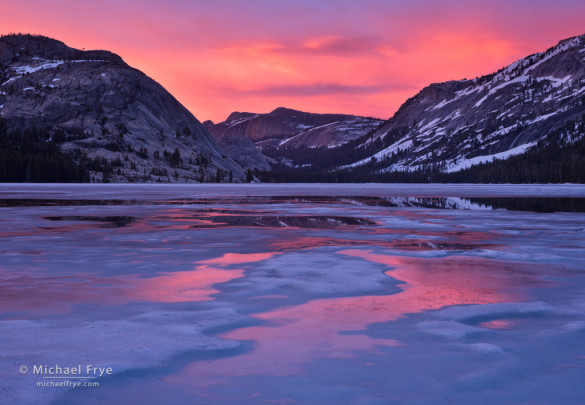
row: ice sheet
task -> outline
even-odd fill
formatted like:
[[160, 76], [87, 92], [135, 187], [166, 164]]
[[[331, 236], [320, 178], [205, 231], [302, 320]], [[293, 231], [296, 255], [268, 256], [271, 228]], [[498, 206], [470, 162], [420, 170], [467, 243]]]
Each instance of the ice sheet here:
[[515, 184], [380, 184], [238, 184], [231, 185], [215, 184], [63, 184], [0, 184], [0, 198], [18, 198], [41, 199], [45, 198], [70, 199], [101, 199], [118, 198], [126, 200], [133, 200], [168, 198], [188, 198], [246, 196], [384, 196], [450, 197], [575, 197], [585, 198], [585, 185], [573, 184], [550, 185], [528, 184], [521, 185]]
[[[0, 317], [2, 353], [0, 403], [40, 404], [45, 403], [212, 403], [216, 404], [289, 403], [417, 403], [531, 403], [580, 403], [584, 394], [582, 382], [585, 375], [585, 213], [574, 212], [544, 213], [479, 209], [444, 210], [426, 206], [384, 206], [367, 199], [301, 199], [302, 195], [384, 196], [386, 184], [339, 188], [254, 186], [246, 187], [137, 186], [131, 198], [145, 198], [138, 204], [100, 205], [98, 199], [127, 199], [123, 187], [1, 185], [3, 197], [71, 200], [63, 205], [36, 203], [0, 207]], [[38, 388], [39, 375], [20, 375], [19, 367], [39, 364], [68, 366], [92, 364], [113, 368], [113, 376], [99, 378], [100, 388]], [[464, 193], [579, 195], [582, 189], [570, 186], [500, 187], [466, 187], [436, 186], [419, 191], [460, 197]], [[192, 202], [188, 198], [250, 195], [292, 195], [287, 199], [251, 199], [244, 203], [218, 199]], [[315, 221], [311, 228], [301, 220], [338, 217], [339, 221]], [[179, 204], [152, 204], [148, 201], [183, 199]], [[288, 218], [287, 227], [269, 218]], [[97, 201], [77, 205], [75, 197]], [[251, 218], [264, 218], [258, 227]]]

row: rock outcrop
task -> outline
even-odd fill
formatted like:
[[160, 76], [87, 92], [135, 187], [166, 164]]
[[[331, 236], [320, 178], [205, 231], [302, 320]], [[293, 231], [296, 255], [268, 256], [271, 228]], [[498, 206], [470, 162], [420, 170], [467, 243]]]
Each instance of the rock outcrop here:
[[[108, 175], [110, 181], [164, 181], [179, 182], [245, 180], [245, 173], [241, 166], [225, 155], [214, 139], [195, 117], [159, 84], [141, 72], [127, 65], [119, 56], [107, 51], [82, 51], [70, 48], [60, 41], [40, 36], [24, 35], [9, 35], [0, 38], [0, 116], [8, 131], [40, 130], [49, 139], [58, 141], [62, 152], [115, 163], [117, 168]], [[90, 176], [99, 181], [103, 176], [99, 169], [94, 167]]]

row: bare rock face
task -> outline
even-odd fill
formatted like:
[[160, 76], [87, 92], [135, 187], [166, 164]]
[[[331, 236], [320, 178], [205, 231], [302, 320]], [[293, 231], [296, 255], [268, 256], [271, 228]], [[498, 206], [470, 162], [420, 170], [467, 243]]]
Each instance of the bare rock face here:
[[339, 114], [313, 114], [280, 107], [267, 114], [258, 114], [234, 112], [223, 122], [210, 126], [209, 130], [214, 137], [219, 140], [228, 135], [242, 135], [250, 139], [261, 148], [267, 148], [288, 147], [292, 148], [307, 147], [331, 147], [343, 144], [351, 140], [356, 139], [380, 125], [383, 121], [372, 118], [368, 118]]
[[[270, 164], [274, 160], [264, 155], [250, 139], [243, 135], [235, 133], [237, 134], [227, 134], [216, 140], [226, 155], [230, 157], [245, 169], [256, 169], [262, 171], [269, 171], [271, 168]], [[203, 122], [203, 126], [211, 132], [211, 128], [215, 125], [212, 121], [208, 120]], [[238, 116], [243, 113], [234, 113], [229, 117]]]
[[[320, 114], [308, 113], [280, 107], [267, 114], [259, 114], [243, 112], [234, 112], [223, 122], [214, 124], [210, 121], [205, 122], [205, 126], [229, 156], [245, 168], [264, 170], [270, 170], [270, 164], [278, 161], [263, 154], [268, 149], [295, 149], [339, 146], [363, 136], [379, 127], [384, 122], [378, 119], [339, 114]], [[287, 159], [278, 163], [289, 164]]]
[[[110, 177], [110, 181], [162, 181], [166, 182], [223, 181], [231, 177], [235, 181], [242, 181], [246, 178], [242, 167], [226, 156], [213, 138], [195, 117], [159, 84], [139, 71], [127, 65], [119, 56], [107, 51], [82, 51], [70, 48], [61, 42], [44, 37], [27, 35], [11, 35], [0, 37], [0, 116], [9, 131], [22, 131], [35, 128], [44, 131], [51, 139], [59, 139], [61, 151], [82, 153], [91, 158], [121, 161]], [[91, 176], [100, 179], [100, 174], [96, 169]]]
[[235, 134], [237, 135], [227, 135], [222, 138], [218, 142], [224, 152], [244, 168], [257, 169], [261, 171], [270, 171], [270, 163], [274, 160], [262, 154], [262, 153], [250, 139], [244, 136]]
[[495, 73], [474, 79], [432, 84], [404, 103], [393, 117], [356, 147], [355, 154], [361, 156], [360, 160], [339, 168], [343, 169], [361, 167], [375, 160], [377, 171], [400, 171], [418, 169], [431, 165], [441, 171], [452, 172], [468, 167], [475, 163], [487, 162], [493, 159], [502, 159], [527, 151], [539, 142], [548, 142], [552, 135], [555, 142], [569, 143], [581, 138], [584, 134], [577, 123], [585, 121], [585, 35], [565, 40], [544, 52], [528, 56]]

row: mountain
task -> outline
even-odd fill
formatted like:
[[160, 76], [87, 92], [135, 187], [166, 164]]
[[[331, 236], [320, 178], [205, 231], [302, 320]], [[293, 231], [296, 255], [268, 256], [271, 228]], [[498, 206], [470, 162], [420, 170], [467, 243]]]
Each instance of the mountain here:
[[[393, 116], [377, 129], [360, 138], [335, 148], [292, 151], [263, 150], [265, 154], [276, 159], [291, 159], [295, 167], [303, 167], [295, 174], [311, 174], [312, 178], [335, 181], [346, 178], [342, 175], [330, 178], [331, 173], [347, 174], [358, 173], [361, 180], [384, 179], [391, 173], [423, 173], [417, 180], [426, 180], [430, 173], [455, 173], [475, 165], [524, 154], [531, 149], [536, 157], [549, 146], [556, 148], [582, 141], [585, 130], [585, 35], [564, 40], [544, 52], [528, 56], [492, 74], [470, 80], [452, 81], [430, 85], [405, 102]], [[563, 149], [553, 155], [559, 158], [568, 152]], [[296, 178], [293, 172], [287, 179]], [[329, 174], [318, 177], [315, 173]], [[290, 170], [281, 166], [280, 171]]]
[[226, 154], [245, 168], [262, 171], [268, 171], [272, 170], [271, 166], [279, 162], [291, 166], [290, 160], [285, 156], [276, 159], [266, 156], [262, 151], [273, 150], [294, 150], [306, 148], [333, 148], [359, 138], [379, 127], [384, 122], [378, 119], [339, 114], [321, 114], [309, 113], [281, 107], [269, 113], [261, 114], [242, 112], [233, 112], [225, 121], [215, 124], [207, 120], [204, 125], [218, 142]]
[[[405, 103], [393, 117], [358, 147], [364, 149], [374, 142], [376, 152], [352, 164], [357, 165], [367, 163], [372, 157], [385, 163], [380, 170], [411, 170], [430, 164], [440, 166], [443, 171], [452, 172], [495, 158], [500, 159], [525, 152], [552, 133], [562, 128], [569, 122], [582, 119], [585, 111], [585, 35], [565, 40], [545, 52], [528, 56], [493, 74], [470, 80], [454, 81], [430, 85]], [[584, 134], [569, 128], [563, 135], [563, 141], [572, 141]]]
[[[107, 51], [82, 51], [68, 47], [62, 42], [41, 36], [25, 35], [0, 36], [0, 142], [0, 177], [5, 181], [52, 181], [85, 180], [126, 182], [133, 181], [191, 182], [196, 181], [245, 181], [245, 173], [239, 165], [227, 157], [208, 132], [195, 117], [159, 84], [141, 72], [127, 65], [119, 56]], [[74, 167], [82, 171], [71, 178], [63, 177], [63, 172]]]
[[267, 181], [513, 181], [579, 181], [575, 175], [583, 165], [585, 143], [585, 35], [564, 40], [544, 52], [528, 56], [492, 74], [473, 79], [431, 84], [409, 100], [387, 121], [341, 114], [313, 114], [280, 107], [267, 114], [233, 112], [226, 121], [217, 124], [207, 121], [204, 126], [161, 86], [137, 70], [130, 67], [118, 56], [106, 51], [79, 51], [50, 38], [27, 35], [0, 36], [0, 181], [245, 181], [251, 177], [250, 169]]
[[[217, 139], [216, 140], [226, 155], [228, 156], [244, 168], [253, 170], [266, 171], [272, 170], [270, 164], [274, 162], [274, 160], [264, 155], [254, 143], [252, 140], [243, 135], [237, 133], [231, 134], [228, 133]], [[213, 129], [214, 124], [210, 121], [203, 122], [203, 126], [211, 132]]]
[[267, 114], [261, 114], [234, 112], [223, 122], [210, 126], [209, 131], [218, 141], [229, 135], [242, 135], [250, 139], [262, 149], [266, 148], [333, 147], [344, 144], [365, 134], [378, 127], [383, 121], [378, 119], [339, 114], [317, 114], [298, 111], [291, 109], [280, 107]]

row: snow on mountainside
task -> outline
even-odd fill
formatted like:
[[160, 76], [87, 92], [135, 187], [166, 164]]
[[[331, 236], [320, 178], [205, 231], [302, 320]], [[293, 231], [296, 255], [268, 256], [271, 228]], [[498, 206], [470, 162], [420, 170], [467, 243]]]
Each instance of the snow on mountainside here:
[[570, 123], [584, 120], [585, 111], [585, 35], [565, 40], [544, 52], [528, 56], [493, 74], [470, 80], [453, 81], [430, 85], [415, 96], [406, 101], [391, 119], [365, 139], [356, 149], [373, 153], [358, 153], [359, 160], [337, 167], [341, 169], [356, 168], [376, 161], [376, 172], [409, 171], [431, 166], [445, 172], [457, 171], [479, 163], [523, 153], [551, 134], [560, 132], [557, 140], [565, 143], [575, 141], [584, 135], [579, 125]]
[[[196, 118], [160, 85], [139, 71], [127, 65], [119, 56], [107, 51], [82, 51], [71, 48], [59, 41], [41, 36], [25, 35], [0, 36], [0, 128], [4, 126], [7, 134], [21, 133], [24, 137], [27, 131], [40, 134], [41, 142], [56, 142], [61, 152], [72, 154], [77, 162], [88, 157], [87, 167], [95, 180], [125, 181], [153, 181], [176, 182], [245, 180], [245, 173], [239, 165], [227, 157], [207, 131]], [[10, 148], [18, 148], [20, 142], [7, 136], [2, 140], [2, 148], [10, 153]]]
[[207, 127], [212, 134], [218, 141], [229, 135], [242, 135], [254, 141], [259, 148], [275, 148], [286, 147], [290, 148], [309, 147], [333, 147], [341, 145], [358, 138], [368, 133], [379, 126], [383, 121], [378, 119], [339, 114], [313, 114], [280, 107], [267, 114], [233, 113], [223, 122]]

